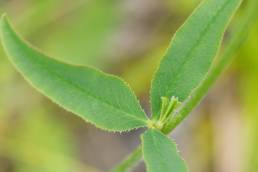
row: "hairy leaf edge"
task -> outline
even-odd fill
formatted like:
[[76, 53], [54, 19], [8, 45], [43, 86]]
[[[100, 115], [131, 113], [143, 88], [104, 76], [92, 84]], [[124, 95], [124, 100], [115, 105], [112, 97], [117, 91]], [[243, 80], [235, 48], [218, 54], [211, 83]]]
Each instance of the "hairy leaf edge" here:
[[[219, 46], [211, 66], [210, 67], [208, 71], [203, 78], [195, 88], [193, 89], [192, 90], [187, 98], [182, 102], [181, 106], [177, 109], [176, 109], [172, 115], [176, 117], [180, 116], [180, 112], [184, 110], [189, 101], [191, 101], [193, 94], [195, 94], [198, 89], [203, 83], [206, 80], [209, 75], [212, 68], [216, 66], [216, 60], [218, 57], [221, 51], [222, 44], [224, 36], [223, 36], [220, 39], [220, 41]], [[231, 22], [234, 17], [234, 16], [241, 5], [243, 1], [244, 0], [239, 0], [239, 2], [235, 9], [232, 13], [227, 23], [225, 28], [224, 35]], [[169, 131], [171, 126], [170, 127], [171, 123], [168, 123], [169, 128], [167, 129], [165, 129], [164, 133], [168, 133], [172, 131]], [[195, 106], [197, 106], [202, 102], [200, 102]], [[171, 121], [172, 123], [173, 126], [173, 121]], [[200, 4], [201, 5], [203, 2]], [[198, 6], [197, 8], [199, 8]], [[165, 127], [167, 127], [166, 125]], [[173, 130], [173, 127], [172, 128]]]
[[[187, 18], [182, 24], [176, 31], [172, 37], [169, 44], [164, 52], [162, 57], [159, 62], [158, 66], [156, 68], [154, 73], [152, 77], [150, 91], [150, 96], [151, 112], [153, 113], [152, 104], [152, 99], [153, 99], [151, 95], [152, 92], [154, 79], [156, 75], [157, 74], [159, 69], [160, 69], [161, 63], [165, 57], [169, 49], [173, 43], [173, 41], [175, 38], [179, 30], [183, 27], [184, 27], [190, 17], [205, 3], [205, 0], [202, 0], [195, 8]], [[193, 89], [192, 90], [189, 94], [188, 98], [187, 98], [183, 101], [181, 106], [177, 109], [181, 109], [184, 108], [184, 102], [189, 101], [189, 100], [196, 89], [202, 82], [207, 76], [210, 70], [214, 64], [215, 60], [217, 57], [220, 51], [223, 39], [226, 31], [231, 21], [234, 16], [234, 15], [240, 6], [243, 1], [244, 0], [240, 0], [237, 6], [230, 17], [226, 25], [225, 30], [222, 37], [221, 36], [220, 41], [215, 57], [214, 55], [213, 61], [210, 67], [210, 68], [198, 85]], [[176, 110], [175, 113], [179, 111], [180, 110]], [[153, 116], [153, 114], [152, 114], [151, 119]]]
[[145, 160], [144, 149], [144, 140], [143, 136], [147, 131], [151, 131], [151, 130], [159, 132], [160, 134], [166, 137], [168, 138], [166, 139], [168, 139], [175, 144], [177, 152], [180, 157], [180, 158], [183, 162], [185, 165], [187, 172], [189, 171], [189, 168], [185, 160], [181, 155], [181, 153], [178, 148], [178, 144], [174, 141], [174, 139], [169, 138], [169, 137], [160, 131], [155, 129], [149, 129], [143, 133], [140, 138], [141, 138], [142, 151], [142, 155], [144, 162], [146, 166], [146, 168], [148, 172], [150, 171], [150, 167], [149, 166], [146, 162]]
[[[90, 121], [87, 119], [67, 108], [66, 108], [46, 94], [44, 91], [36, 87], [20, 70], [16, 65], [14, 61], [11, 59], [6, 47], [6, 46], [3, 40], [1, 42], [6, 54], [7, 54], [8, 58], [11, 62], [12, 64], [21, 76], [35, 89], [50, 100], [55, 104], [56, 104], [63, 109], [74, 114], [83, 120], [91, 124], [100, 129], [107, 130], [105, 131], [112, 132], [120, 132], [118, 133], [125, 132], [129, 132], [138, 128], [144, 127], [148, 126], [147, 125], [148, 118], [139, 101], [129, 84], [119, 77], [111, 74], [106, 73], [101, 70], [89, 65], [81, 65], [68, 63], [52, 57], [47, 55], [38, 48], [34, 46], [24, 39], [19, 33], [14, 30], [12, 25], [11, 25], [7, 16], [5, 12], [1, 17], [0, 22], [5, 22], [9, 25], [10, 25], [12, 29], [15, 33], [23, 42], [27, 46], [32, 49], [45, 56], [45, 58], [50, 58], [48, 59], [54, 60], [60, 63], [71, 66], [81, 68], [88, 68], [100, 73], [101, 74], [107, 77], [119, 80], [129, 89], [132, 94], [134, 98], [138, 103], [140, 110], [145, 114], [146, 120], [139, 119], [137, 119], [143, 123], [143, 124], [133, 128], [124, 130], [110, 129], [103, 127], [102, 126]], [[2, 30], [0, 27], [0, 33]]]

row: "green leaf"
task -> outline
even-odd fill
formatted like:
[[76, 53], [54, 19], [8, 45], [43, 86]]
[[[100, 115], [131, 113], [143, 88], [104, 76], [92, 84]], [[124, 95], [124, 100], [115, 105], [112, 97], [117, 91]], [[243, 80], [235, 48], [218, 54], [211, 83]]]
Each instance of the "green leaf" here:
[[10, 59], [19, 72], [36, 88], [50, 99], [64, 108], [78, 115], [85, 120], [94, 124], [100, 128], [112, 131], [124, 131], [134, 129], [134, 128], [146, 126], [146, 122], [147, 118], [144, 112], [141, 108], [135, 96], [130, 89], [127, 84], [115, 76], [109, 75], [90, 67], [76, 66], [64, 63], [48, 57], [40, 52], [32, 48], [16, 35], [5, 17], [2, 17], [0, 24], [0, 33], [3, 46]]
[[181, 102], [185, 101], [188, 96], [190, 95], [192, 90], [197, 87], [200, 82], [204, 79], [220, 46], [222, 38], [229, 21], [242, 1], [240, 0], [204, 0], [176, 33], [165, 56], [161, 61], [160, 65], [155, 75], [152, 83], [151, 94], [152, 112], [154, 118], [159, 118], [161, 107], [161, 97], [167, 97], [169, 98], [173, 96], [178, 97]]
[[143, 154], [144, 160], [146, 164], [148, 172], [186, 172], [188, 171], [184, 161], [180, 156], [177, 149], [176, 144], [170, 139], [159, 131], [155, 130], [147, 130], [142, 136]]
[[231, 38], [226, 41], [227, 44], [224, 49], [222, 54], [218, 58], [210, 70], [205, 78], [191, 94], [191, 96], [188, 100], [184, 102], [184, 105], [173, 114], [175, 116], [168, 121], [166, 126], [164, 126], [162, 132], [165, 133], [169, 133], [183, 121], [188, 115], [200, 102], [208, 92], [209, 90], [215, 83], [228, 66], [231, 64], [235, 57], [235, 53], [239, 50], [240, 47], [246, 43], [245, 39], [246, 39], [249, 32], [257, 18], [258, 10], [258, 0], [250, 0], [241, 10], [240, 14], [235, 20], [231, 28]]

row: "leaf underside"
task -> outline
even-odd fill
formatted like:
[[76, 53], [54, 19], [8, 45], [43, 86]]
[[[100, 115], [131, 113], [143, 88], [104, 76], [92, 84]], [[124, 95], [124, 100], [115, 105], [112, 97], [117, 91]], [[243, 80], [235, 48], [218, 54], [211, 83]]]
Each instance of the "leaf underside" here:
[[20, 73], [38, 90], [53, 101], [67, 110], [76, 114], [85, 120], [95, 125], [100, 128], [112, 131], [125, 131], [140, 127], [145, 126], [147, 118], [144, 112], [141, 108], [135, 96], [126, 83], [117, 77], [106, 74], [91, 67], [76, 66], [64, 63], [48, 57], [42, 53], [25, 43], [13, 30], [5, 17], [2, 17], [0, 24], [0, 33], [3, 46], [9, 58]]
[[144, 160], [146, 164], [148, 172], [187, 172], [187, 168], [184, 161], [180, 156], [177, 149], [176, 144], [170, 139], [166, 136], [160, 132], [156, 130], [147, 130], [142, 136], [142, 140], [143, 152]]
[[220, 46], [222, 38], [229, 21], [241, 2], [241, 0], [204, 0], [199, 6], [175, 34], [168, 49], [166, 54], [162, 60], [152, 82], [151, 95], [152, 113], [154, 118], [158, 118], [161, 110], [161, 97], [167, 97], [169, 98], [173, 96], [178, 97], [181, 102], [185, 101], [187, 97], [191, 94], [192, 90], [197, 87], [200, 82], [204, 79]]

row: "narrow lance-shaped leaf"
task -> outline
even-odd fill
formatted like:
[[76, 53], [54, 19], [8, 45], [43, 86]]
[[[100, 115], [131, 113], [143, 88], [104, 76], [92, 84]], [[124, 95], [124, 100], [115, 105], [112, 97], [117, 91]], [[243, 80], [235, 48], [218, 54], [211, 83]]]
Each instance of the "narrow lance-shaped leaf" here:
[[113, 131], [124, 131], [139, 127], [145, 126], [147, 118], [140, 106], [135, 96], [125, 82], [124, 82], [117, 77], [105, 74], [102, 72], [90, 67], [75, 66], [58, 61], [48, 57], [26, 44], [23, 40], [19, 38], [13, 30], [5, 17], [2, 17], [0, 24], [0, 33], [3, 46], [9, 58], [21, 74], [37, 89], [53, 101], [66, 109], [78, 115], [82, 118], [94, 124], [100, 128]]
[[201, 80], [205, 77], [220, 46], [221, 41], [227, 25], [232, 16], [241, 3], [241, 0], [204, 0], [176, 33], [166, 54], [162, 60], [152, 82], [151, 94], [152, 112], [154, 118], [158, 118], [161, 110], [161, 97], [170, 97], [174, 96], [179, 98], [179, 101], [183, 102], [189, 95], [193, 89], [197, 87]]
[[147, 168], [148, 172], [186, 172], [188, 171], [184, 161], [180, 156], [177, 149], [176, 144], [170, 139], [159, 131], [155, 130], [147, 130], [142, 136], [143, 155]]

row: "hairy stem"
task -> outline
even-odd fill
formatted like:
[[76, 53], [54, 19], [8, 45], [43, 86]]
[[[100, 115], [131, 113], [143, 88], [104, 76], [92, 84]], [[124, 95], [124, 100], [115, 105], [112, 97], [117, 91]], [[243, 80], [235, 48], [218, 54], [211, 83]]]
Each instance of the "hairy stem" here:
[[131, 169], [141, 160], [142, 156], [142, 150], [141, 146], [138, 146], [130, 155], [115, 167], [110, 171], [113, 172], [125, 172]]
[[193, 109], [195, 107], [196, 107], [207, 93], [210, 88], [215, 82], [223, 72], [229, 64], [233, 61], [234, 55], [234, 54], [242, 44], [247, 35], [248, 31], [251, 27], [257, 17], [258, 5], [258, 1], [256, 0], [250, 0], [252, 1], [248, 1], [248, 6], [245, 11], [245, 13], [236, 23], [236, 29], [233, 34], [233, 36], [228, 44], [228, 45], [224, 51], [224, 52], [216, 64], [212, 67], [210, 71], [206, 77], [199, 86], [194, 91], [188, 99], [183, 103], [183, 107], [178, 111], [174, 114], [175, 116], [168, 124], [164, 129], [163, 132], [167, 134], [171, 132], [176, 126], [182, 122]]

